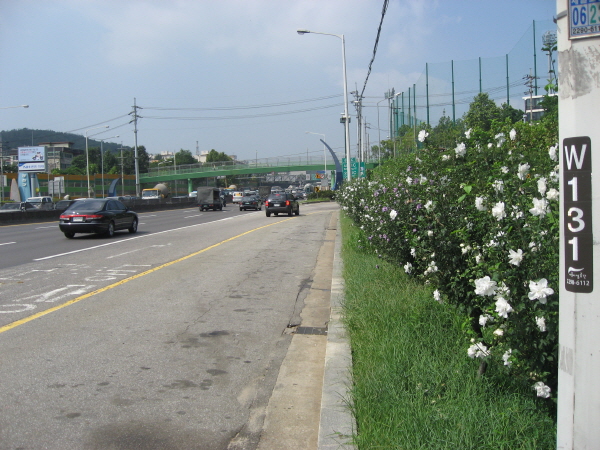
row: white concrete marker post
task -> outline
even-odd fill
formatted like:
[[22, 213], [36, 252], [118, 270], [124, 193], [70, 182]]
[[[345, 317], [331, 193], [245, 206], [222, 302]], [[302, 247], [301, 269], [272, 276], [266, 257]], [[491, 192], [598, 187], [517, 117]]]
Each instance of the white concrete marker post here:
[[597, 387], [600, 376], [600, 288], [595, 290], [595, 283], [600, 283], [600, 262], [593, 263], [599, 253], [600, 225], [600, 94], [600, 0], [557, 0], [557, 26], [559, 122], [561, 229], [560, 238], [560, 273], [558, 411], [557, 449], [582, 450], [600, 448], [600, 391]]

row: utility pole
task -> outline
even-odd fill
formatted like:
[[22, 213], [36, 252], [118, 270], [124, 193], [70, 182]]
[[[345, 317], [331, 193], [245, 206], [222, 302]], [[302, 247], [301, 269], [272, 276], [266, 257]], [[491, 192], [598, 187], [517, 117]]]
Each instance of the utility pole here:
[[124, 177], [124, 165], [123, 146], [121, 141], [121, 146], [117, 149], [120, 150], [120, 157], [118, 157], [120, 160], [121, 170], [122, 190], [122, 196], [124, 196], [124, 186], [125, 182]]
[[540, 77], [534, 77], [531, 73], [522, 78], [527, 81], [525, 81], [525, 85], [528, 87], [528, 91], [525, 91], [525, 94], [529, 94], [530, 99], [529, 100], [529, 117], [530, 115], [529, 122], [532, 123], [533, 121], [533, 112], [534, 106], [533, 102], [534, 80], [535, 80]]
[[139, 167], [138, 154], [137, 131], [137, 121], [138, 117], [137, 111], [136, 98], [134, 98], [133, 112], [131, 113], [133, 116], [132, 122], [134, 123], [134, 138], [135, 142], [134, 153], [135, 180], [136, 188], [136, 197], [140, 197], [141, 193], [139, 177]]

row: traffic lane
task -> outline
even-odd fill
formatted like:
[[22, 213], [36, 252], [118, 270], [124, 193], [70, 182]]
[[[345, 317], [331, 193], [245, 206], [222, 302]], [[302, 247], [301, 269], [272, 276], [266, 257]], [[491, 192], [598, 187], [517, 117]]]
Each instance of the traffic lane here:
[[[21, 265], [37, 259], [60, 253], [79, 250], [122, 240], [132, 236], [126, 230], [116, 232], [114, 238], [108, 238], [104, 235], [92, 234], [77, 234], [74, 239], [66, 239], [58, 227], [58, 222], [43, 222], [45, 223], [24, 224], [0, 227], [0, 270]], [[222, 215], [200, 214], [197, 208], [186, 208], [187, 209], [151, 212], [139, 214], [140, 223], [138, 230], [138, 234], [146, 234], [198, 223], [203, 223], [220, 219], [225, 214], [235, 214], [235, 212], [223, 211]]]
[[[314, 264], [333, 211], [316, 208], [313, 214], [280, 220], [267, 219], [262, 215], [249, 215], [243, 220], [230, 220], [204, 228], [203, 236], [207, 243], [218, 241], [201, 253], [167, 266], [0, 334], [0, 351], [4, 355], [0, 371], [4, 414], [0, 418], [1, 441], [6, 448], [89, 449], [107, 448], [224, 449], [241, 432], [244, 436], [244, 448], [253, 449], [259, 437], [265, 408], [275, 383], [279, 366], [289, 344], [289, 336], [284, 333], [288, 323], [297, 323], [304, 296], [310, 286]], [[198, 237], [189, 231], [188, 235], [180, 231], [178, 237], [190, 241]], [[127, 264], [132, 261], [125, 254], [119, 263]], [[223, 242], [223, 234], [233, 236]]]
[[[131, 235], [127, 233], [120, 239], [93, 239], [93, 245], [79, 247], [61, 246], [56, 249], [57, 253], [47, 254], [28, 263], [6, 269], [0, 270], [0, 326], [4, 326], [50, 309], [70, 300], [86, 295], [117, 282], [153, 269], [160, 265], [218, 243], [219, 237], [231, 238], [223, 224], [229, 220], [239, 222], [237, 229], [245, 230], [249, 227], [258, 227], [274, 223], [274, 218], [266, 218], [263, 212], [232, 213], [232, 215], [220, 214], [212, 216], [213, 220], [145, 234], [141, 232]], [[222, 230], [226, 234], [208, 232], [205, 227], [214, 230]], [[63, 239], [69, 243], [76, 240]]]
[[[209, 221], [180, 226], [174, 229], [161, 227], [162, 231], [147, 233], [140, 232], [133, 234], [125, 233], [121, 239], [92, 238], [86, 239], [87, 245], [77, 246], [68, 245], [56, 247], [56, 253], [33, 259], [31, 263], [0, 270], [0, 326], [22, 319], [83, 295], [88, 295], [96, 290], [151, 269], [202, 249], [204, 245], [209, 246], [217, 243], [218, 235], [211, 240], [205, 238], [210, 235], [203, 228], [221, 229], [221, 223], [230, 220], [241, 221], [242, 217], [219, 215]], [[69, 243], [77, 239], [70, 240], [64, 239]]]

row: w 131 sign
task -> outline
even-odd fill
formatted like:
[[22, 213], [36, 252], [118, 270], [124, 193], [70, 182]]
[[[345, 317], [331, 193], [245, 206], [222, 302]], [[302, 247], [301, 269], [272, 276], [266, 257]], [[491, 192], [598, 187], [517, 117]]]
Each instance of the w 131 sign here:
[[587, 137], [564, 138], [562, 146], [562, 169], [564, 198], [563, 203], [565, 246], [565, 289], [570, 292], [589, 293], [593, 292], [593, 247], [592, 224], [592, 190], [591, 139]]

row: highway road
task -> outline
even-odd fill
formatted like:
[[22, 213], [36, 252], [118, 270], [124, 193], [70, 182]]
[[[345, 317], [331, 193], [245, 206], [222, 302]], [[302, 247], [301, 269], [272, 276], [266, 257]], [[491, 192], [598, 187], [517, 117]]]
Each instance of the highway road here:
[[196, 208], [140, 214], [139, 233], [117, 232], [114, 238], [92, 235], [76, 235], [75, 239], [65, 239], [55, 222], [0, 227], [0, 397], [3, 403], [0, 418], [0, 449], [185, 449], [253, 449], [258, 445], [265, 408], [290, 341], [288, 326], [299, 324], [304, 298], [313, 278], [316, 259], [337, 203], [302, 205], [300, 216], [266, 217], [264, 212], [240, 212], [230, 205], [222, 212], [199, 212]]

